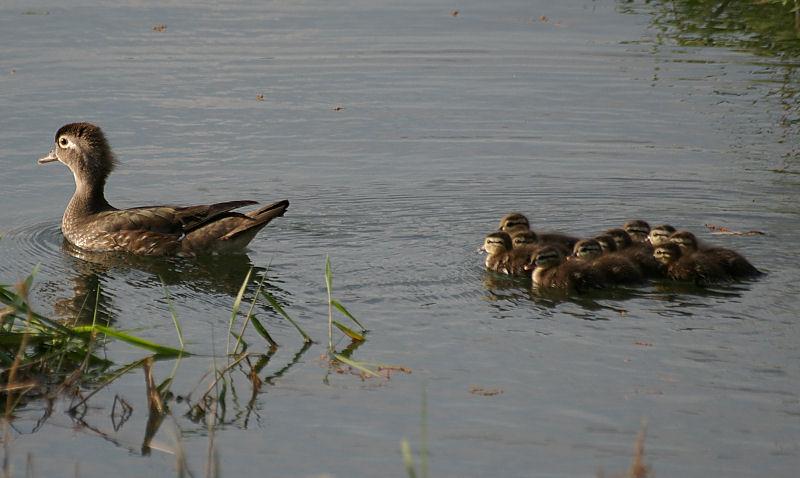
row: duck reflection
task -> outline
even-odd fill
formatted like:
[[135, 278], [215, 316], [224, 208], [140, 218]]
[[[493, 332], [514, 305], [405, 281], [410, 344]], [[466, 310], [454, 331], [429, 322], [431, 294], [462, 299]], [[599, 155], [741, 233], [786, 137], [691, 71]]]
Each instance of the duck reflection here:
[[[249, 270], [253, 269], [253, 276], [265, 273], [266, 268], [255, 266], [246, 253], [219, 255], [211, 255], [192, 258], [138, 256], [124, 253], [100, 253], [81, 250], [64, 239], [61, 250], [72, 258], [72, 270], [76, 273], [72, 278], [72, 296], [55, 300], [55, 311], [58, 316], [74, 325], [97, 323], [107, 325], [114, 321], [113, 295], [102, 286], [120, 271], [135, 270], [146, 272], [149, 276], [139, 286], [150, 288], [160, 288], [164, 285], [185, 287], [199, 294], [215, 293], [236, 296]], [[275, 297], [285, 297], [289, 294], [271, 281], [268, 288]]]

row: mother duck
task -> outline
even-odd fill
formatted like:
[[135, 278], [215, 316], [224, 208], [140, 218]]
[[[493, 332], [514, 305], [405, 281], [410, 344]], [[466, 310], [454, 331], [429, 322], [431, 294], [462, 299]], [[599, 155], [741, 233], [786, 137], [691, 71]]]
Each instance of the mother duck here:
[[185, 207], [169, 206], [155, 206], [118, 209], [110, 205], [104, 195], [105, 182], [117, 162], [101, 129], [91, 123], [71, 123], [60, 128], [55, 135], [55, 144], [48, 155], [37, 161], [42, 164], [58, 161], [66, 165], [74, 175], [76, 189], [63, 215], [61, 227], [66, 240], [81, 249], [97, 252], [109, 252], [120, 251], [143, 255], [169, 255], [190, 256], [219, 252], [232, 252], [243, 249], [263, 227], [273, 219], [284, 214], [289, 205], [288, 200], [283, 200], [246, 213], [233, 212], [237, 208], [257, 204], [257, 201], [243, 200]]

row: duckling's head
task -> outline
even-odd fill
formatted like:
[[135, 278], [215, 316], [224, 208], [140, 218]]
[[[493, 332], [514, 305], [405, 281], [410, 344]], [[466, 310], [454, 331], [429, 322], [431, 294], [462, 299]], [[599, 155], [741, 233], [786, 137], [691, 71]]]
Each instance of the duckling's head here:
[[519, 231], [523, 231], [530, 230], [530, 226], [528, 218], [521, 213], [513, 212], [504, 216], [500, 221], [498, 229], [510, 234]]
[[630, 246], [632, 242], [630, 235], [623, 229], [616, 228], [618, 229], [611, 229], [605, 232], [605, 233], [613, 238], [618, 250], [624, 249]]
[[631, 239], [635, 242], [645, 242], [651, 229], [649, 224], [643, 220], [630, 220], [624, 224], [623, 229], [630, 235]]
[[674, 227], [668, 224], [664, 224], [652, 227], [648, 236], [648, 241], [655, 247], [669, 242], [669, 236], [676, 231]]
[[563, 259], [562, 253], [557, 248], [550, 246], [546, 246], [539, 250], [537, 254], [532, 258], [535, 268], [545, 269], [559, 265]]
[[682, 249], [686, 251], [696, 251], [698, 248], [698, 243], [695, 235], [688, 231], [679, 231], [674, 233], [669, 237], [669, 241], [677, 245]]
[[61, 127], [55, 135], [55, 144], [48, 155], [38, 160], [39, 165], [55, 161], [61, 162], [69, 167], [75, 177], [77, 186], [89, 183], [94, 184], [103, 184], [108, 176], [114, 168], [116, 160], [102, 131], [99, 127], [89, 123], [71, 123]]
[[523, 231], [518, 231], [510, 235], [511, 236], [513, 247], [519, 247], [523, 246], [537, 244], [538, 238], [535, 232], [530, 230], [525, 230]]
[[682, 249], [676, 243], [666, 243], [655, 247], [653, 254], [657, 261], [663, 264], [669, 264], [674, 262], [681, 258], [682, 254]]
[[615, 252], [617, 249], [616, 243], [613, 237], [609, 235], [606, 234], [595, 237], [594, 240], [597, 241], [601, 248], [603, 253], [606, 254], [611, 252]]
[[573, 255], [579, 258], [586, 259], [592, 259], [600, 256], [603, 254], [603, 250], [599, 242], [593, 239], [586, 239], [577, 242], [573, 250]]
[[498, 231], [489, 234], [486, 236], [481, 250], [486, 252], [491, 255], [502, 254], [500, 253], [506, 252], [512, 249], [512, 244], [511, 237], [506, 233], [502, 231]]

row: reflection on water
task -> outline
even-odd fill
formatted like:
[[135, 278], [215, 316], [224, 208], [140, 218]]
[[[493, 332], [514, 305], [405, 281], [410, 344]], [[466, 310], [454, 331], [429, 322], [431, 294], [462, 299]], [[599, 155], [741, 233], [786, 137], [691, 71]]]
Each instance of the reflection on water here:
[[[253, 271], [253, 278], [267, 274], [268, 268], [255, 266], [247, 254], [208, 255], [190, 259], [173, 257], [150, 257], [121, 253], [101, 253], [82, 250], [63, 240], [62, 251], [74, 259], [71, 270], [72, 293], [70, 297], [59, 298], [55, 302], [56, 314], [74, 324], [91, 324], [94, 319], [109, 325], [114, 321], [112, 297], [102, 289], [101, 285], [107, 273], [120, 274], [127, 270], [137, 270], [149, 274], [140, 287], [157, 289], [166, 286], [181, 286], [199, 295], [211, 292], [236, 297], [249, 270]], [[283, 303], [291, 294], [280, 286], [280, 279], [267, 277], [263, 286]], [[252, 280], [248, 287], [251, 292], [256, 286]]]
[[[720, 47], [753, 53], [764, 57], [764, 62], [753, 64], [761, 70], [753, 72], [753, 82], [766, 82], [771, 86], [765, 90], [765, 97], [778, 101], [781, 113], [775, 118], [775, 125], [780, 131], [780, 140], [792, 145], [797, 145], [796, 137], [800, 136], [800, 3], [796, 0], [764, 2], [728, 0], [657, 0], [644, 6], [636, 2], [624, 1], [619, 3], [619, 11], [631, 14], [650, 13], [652, 28], [654, 52], [673, 43], [686, 48], [709, 47]], [[795, 146], [783, 156], [783, 163], [775, 172], [800, 173], [800, 146]], [[660, 75], [657, 67], [653, 77], [656, 81]], [[729, 94], [742, 95], [747, 93], [742, 91]], [[726, 74], [722, 70], [719, 75], [723, 80]], [[701, 59], [692, 60], [687, 61], [709, 61]]]

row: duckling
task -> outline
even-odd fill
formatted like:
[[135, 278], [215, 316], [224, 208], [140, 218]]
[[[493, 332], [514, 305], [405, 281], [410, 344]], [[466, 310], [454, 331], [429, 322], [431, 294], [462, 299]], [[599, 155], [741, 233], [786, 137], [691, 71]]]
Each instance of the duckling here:
[[630, 220], [623, 225], [623, 229], [630, 235], [632, 241], [641, 243], [645, 242], [651, 229], [649, 224], [643, 220]]
[[502, 217], [499, 224], [498, 230], [512, 234], [515, 232], [531, 230], [528, 218], [523, 214], [516, 212], [512, 212]]
[[591, 239], [578, 241], [574, 249], [573, 256], [576, 260], [585, 262], [593, 269], [601, 273], [610, 284], [635, 284], [643, 282], [644, 278], [640, 269], [629, 259], [623, 255], [614, 253], [604, 254], [601, 246], [598, 241]]
[[603, 254], [605, 254], [617, 251], [617, 247], [613, 237], [606, 234], [595, 236], [594, 240], [596, 240], [601, 247]]
[[514, 249], [521, 247], [526, 247], [531, 249], [535, 254], [536, 250], [546, 245], [557, 247], [563, 255], [567, 256], [572, 252], [562, 244], [556, 243], [546, 243], [542, 242], [534, 231], [530, 230], [518, 231], [512, 234], [511, 233], [512, 242]]
[[654, 247], [664, 244], [669, 242], [669, 236], [677, 230], [672, 226], [668, 224], [663, 224], [651, 228], [650, 232], [647, 239], [650, 244]]
[[694, 282], [699, 285], [704, 285], [712, 283], [729, 281], [731, 277], [717, 262], [709, 257], [685, 251], [675, 243], [667, 243], [656, 247], [654, 251], [654, 257], [666, 267], [666, 276], [674, 280]]
[[639, 267], [643, 274], [648, 278], [663, 277], [664, 272], [662, 266], [653, 256], [652, 247], [648, 244], [641, 242], [633, 242], [629, 234], [623, 229], [616, 228], [608, 230], [605, 233], [613, 238], [617, 247], [617, 253], [626, 257]]
[[701, 245], [694, 234], [688, 231], [679, 231], [674, 233], [669, 237], [669, 241], [679, 246], [681, 249], [694, 255], [702, 255], [709, 261], [714, 261], [724, 270], [734, 278], [752, 278], [763, 274], [746, 259], [738, 253], [730, 249], [719, 247], [709, 247]]
[[535, 232], [530, 230], [518, 230], [510, 234], [512, 241], [512, 245], [514, 248], [521, 247], [532, 246], [538, 244], [538, 238]]
[[39, 159], [37, 163], [42, 164], [58, 161], [66, 165], [74, 175], [76, 189], [63, 215], [61, 228], [66, 240], [78, 248], [94, 252], [120, 251], [143, 255], [171, 255], [192, 256], [205, 253], [234, 251], [243, 249], [263, 227], [276, 217], [282, 216], [290, 204], [286, 199], [244, 214], [232, 211], [241, 207], [256, 204], [256, 201], [244, 200], [205, 205], [183, 207], [165, 206], [140, 207], [120, 210], [110, 205], [104, 195], [105, 182], [117, 162], [101, 129], [91, 123], [73, 123], [60, 127], [55, 136], [55, 144], [48, 155]]
[[495, 272], [512, 275], [523, 275], [527, 273], [525, 267], [530, 261], [531, 254], [535, 253], [537, 248], [525, 247], [513, 247], [511, 236], [503, 231], [499, 231], [488, 234], [485, 238], [481, 250], [488, 254], [485, 260], [485, 265], [487, 269]]
[[598, 272], [582, 261], [566, 261], [558, 248], [551, 246], [546, 246], [541, 248], [528, 266], [528, 269], [532, 269], [532, 279], [535, 286], [542, 288], [558, 288], [574, 290], [578, 292], [605, 287], [605, 278]]
[[[530, 231], [530, 225], [527, 217], [520, 213], [509, 213], [501, 219], [499, 226], [499, 230], [507, 232], [511, 234], [524, 231]], [[562, 246], [565, 251], [565, 256], [573, 249], [579, 238], [567, 235], [556, 233], [536, 233], [537, 242], [541, 244], [558, 244]]]

